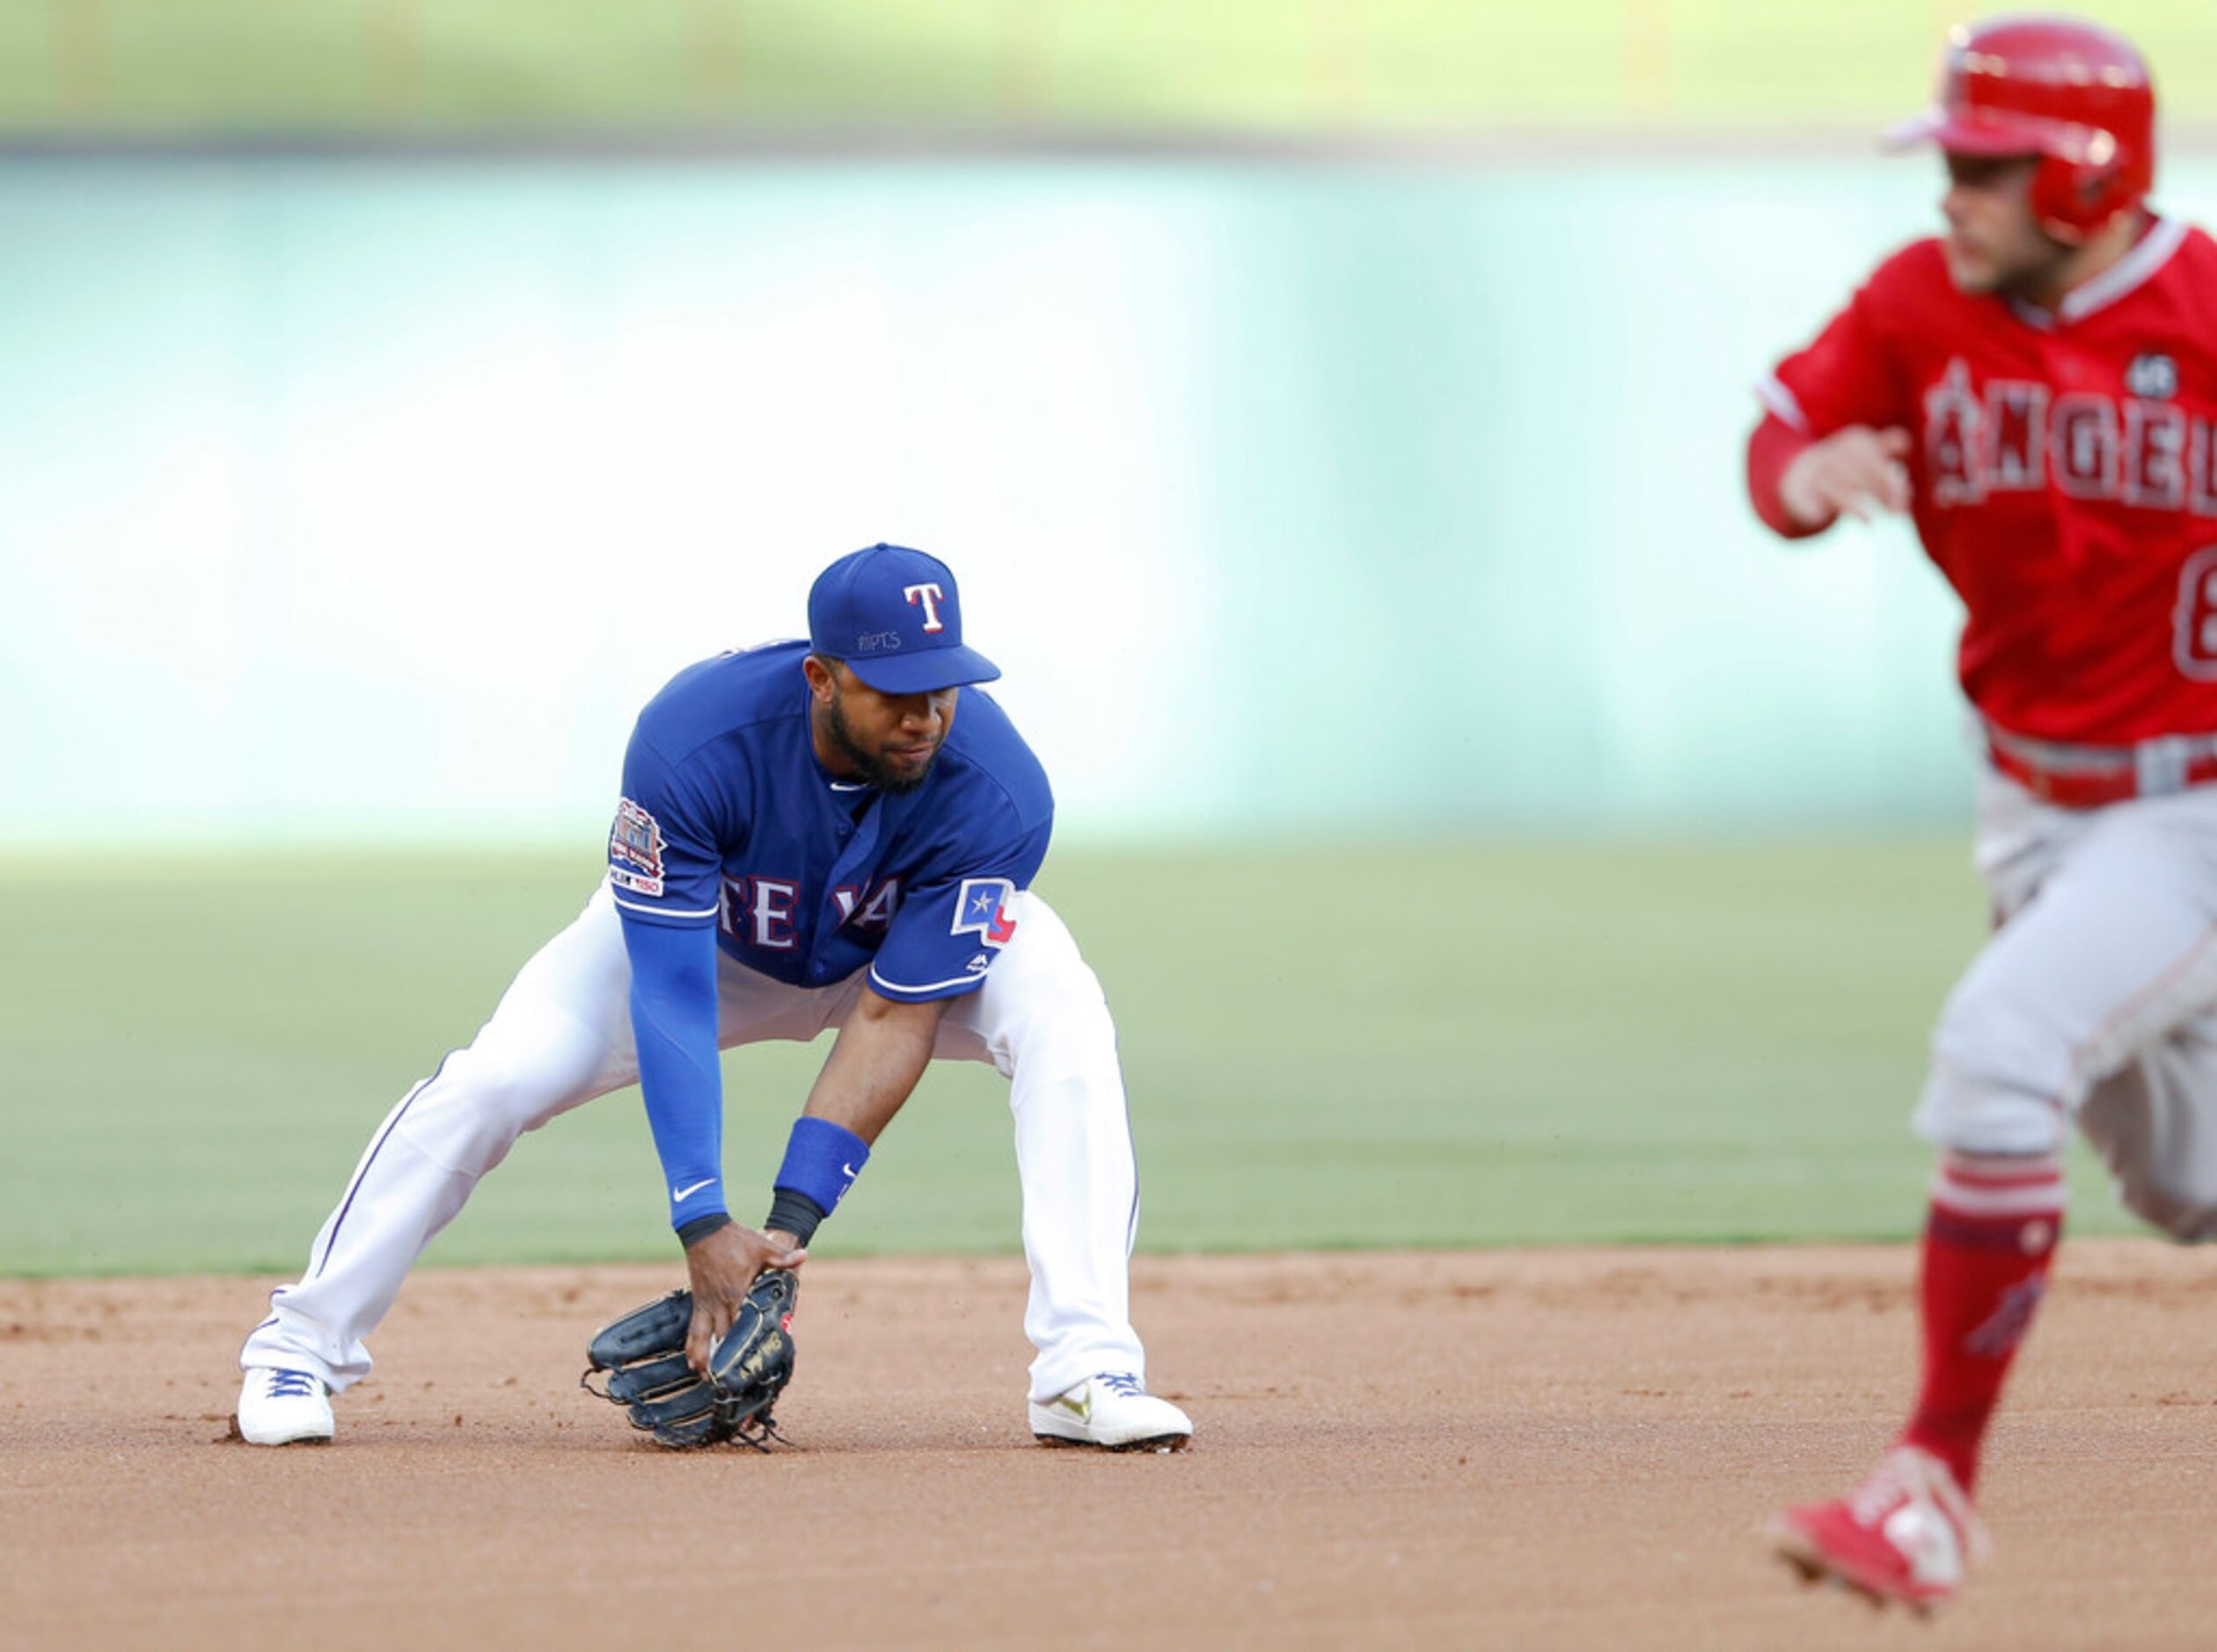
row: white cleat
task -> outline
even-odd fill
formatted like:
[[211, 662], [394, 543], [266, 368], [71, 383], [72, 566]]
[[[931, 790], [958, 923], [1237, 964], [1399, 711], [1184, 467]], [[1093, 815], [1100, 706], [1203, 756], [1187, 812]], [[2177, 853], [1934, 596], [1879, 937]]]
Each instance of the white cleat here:
[[236, 1432], [248, 1444], [266, 1446], [329, 1443], [334, 1432], [333, 1414], [327, 1391], [319, 1378], [302, 1371], [252, 1366], [245, 1374], [235, 1419]]
[[1088, 1378], [1046, 1403], [1033, 1401], [1028, 1406], [1032, 1429], [1039, 1442], [1051, 1446], [1080, 1445], [1115, 1451], [1183, 1451], [1191, 1443], [1192, 1423], [1178, 1407], [1147, 1393], [1136, 1378], [1125, 1373], [1101, 1373]]

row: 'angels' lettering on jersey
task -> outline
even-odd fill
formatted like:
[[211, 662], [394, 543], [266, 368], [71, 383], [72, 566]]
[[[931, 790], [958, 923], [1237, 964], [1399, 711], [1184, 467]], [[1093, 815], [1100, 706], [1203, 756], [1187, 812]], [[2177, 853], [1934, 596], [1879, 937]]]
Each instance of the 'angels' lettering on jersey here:
[[1989, 721], [2023, 737], [2114, 747], [2217, 727], [2217, 242], [2176, 221], [2156, 220], [2119, 262], [2066, 297], [2053, 316], [1954, 286], [1939, 242], [1922, 240], [1886, 259], [1809, 346], [1785, 358], [1760, 393], [1771, 414], [1811, 440], [1854, 426], [1908, 431], [1913, 521], [1924, 548], [1965, 603], [1957, 673], [1967, 698]]
[[[720, 656], [684, 671], [642, 713], [626, 757], [624, 799], [611, 840], [610, 878], [626, 922], [712, 928], [721, 950], [746, 967], [794, 985], [824, 987], [868, 967], [874, 988], [887, 996], [922, 1000], [971, 990], [1014, 924], [1005, 910], [1036, 873], [1051, 835], [1052, 801], [1043, 770], [997, 704], [975, 686], [961, 691], [952, 724], [925, 785], [907, 795], [891, 795], [829, 773], [815, 757], [801, 643]], [[976, 931], [968, 908], [981, 888], [991, 890], [993, 908]]]
[[1943, 508], [1974, 505], [1998, 493], [2041, 491], [2052, 475], [2057, 486], [2077, 500], [2115, 501], [2136, 508], [2188, 512], [2217, 520], [2217, 474], [2213, 474], [2213, 422], [2166, 402], [2074, 391], [2052, 398], [2047, 384], [1999, 377], [1975, 384], [1968, 365], [1958, 356], [1923, 397], [1925, 463], [1933, 502]]

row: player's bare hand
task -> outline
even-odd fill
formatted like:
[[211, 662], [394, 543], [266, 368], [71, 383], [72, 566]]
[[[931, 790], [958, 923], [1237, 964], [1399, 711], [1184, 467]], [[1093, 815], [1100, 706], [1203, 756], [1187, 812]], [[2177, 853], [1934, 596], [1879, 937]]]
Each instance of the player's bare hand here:
[[714, 1345], [732, 1326], [756, 1277], [767, 1268], [795, 1268], [804, 1261], [807, 1254], [792, 1235], [774, 1229], [760, 1232], [735, 1223], [711, 1232], [685, 1248], [694, 1309], [686, 1344], [686, 1358], [694, 1370], [705, 1376]]
[[1909, 431], [1895, 426], [1882, 430], [1852, 425], [1810, 445], [1789, 464], [1780, 481], [1780, 500], [1787, 513], [1804, 528], [1821, 528], [1845, 513], [1869, 523], [1881, 511], [1899, 514], [1911, 506], [1910, 477], [1906, 463], [1913, 442]]

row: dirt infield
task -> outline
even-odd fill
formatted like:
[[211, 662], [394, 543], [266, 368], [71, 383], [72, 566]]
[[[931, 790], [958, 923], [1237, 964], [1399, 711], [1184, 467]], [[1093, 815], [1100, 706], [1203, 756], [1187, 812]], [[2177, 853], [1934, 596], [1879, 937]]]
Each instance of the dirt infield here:
[[2217, 1259], [2133, 1240], [2071, 1244], [1991, 1458], [1985, 1502], [1999, 1552], [1960, 1604], [1928, 1625], [1791, 1584], [1754, 1536], [1774, 1504], [1833, 1488], [1865, 1466], [1899, 1416], [1913, 1334], [1909, 1255], [1900, 1249], [1504, 1253], [1139, 1259], [1134, 1312], [1150, 1341], [1155, 1386], [1189, 1408], [1199, 1433], [1189, 1454], [1123, 1457], [1035, 1448], [1023, 1423], [1022, 1267], [1013, 1261], [815, 1261], [803, 1274], [798, 1380], [781, 1411], [793, 1450], [665, 1455], [573, 1385], [591, 1328], [673, 1279], [647, 1268], [421, 1272], [380, 1335], [378, 1374], [340, 1400], [335, 1444], [267, 1452], [225, 1442], [235, 1348], [270, 1282], [242, 1279], [0, 1283], [0, 1646], [237, 1648], [268, 1646], [1384, 1646], [1631, 1648], [2209, 1647], [2217, 1638]]

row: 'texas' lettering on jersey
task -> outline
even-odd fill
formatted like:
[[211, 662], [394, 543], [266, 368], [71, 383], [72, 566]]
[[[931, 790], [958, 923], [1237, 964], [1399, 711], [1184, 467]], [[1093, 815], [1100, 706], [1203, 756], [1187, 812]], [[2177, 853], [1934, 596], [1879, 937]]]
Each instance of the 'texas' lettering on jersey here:
[[1924, 450], [1930, 497], [1941, 508], [1976, 504], [1995, 494], [2043, 491], [2051, 485], [2069, 497], [2217, 518], [2217, 426], [2169, 402], [2084, 391], [2057, 392], [2042, 382], [1994, 378], [1979, 386], [1959, 357], [1924, 393]]
[[[798, 881], [757, 875], [722, 878], [719, 924], [723, 932], [740, 943], [772, 951], [792, 951], [797, 945], [796, 921], [802, 893]], [[890, 876], [865, 887], [842, 886], [830, 892], [840, 915], [840, 925], [882, 936], [901, 903], [902, 879]]]

